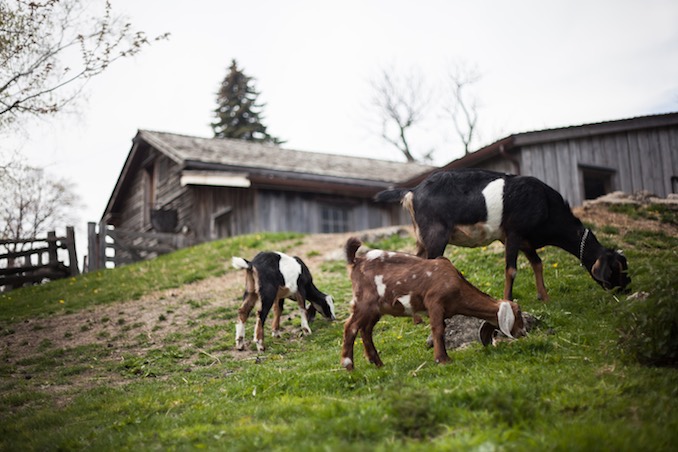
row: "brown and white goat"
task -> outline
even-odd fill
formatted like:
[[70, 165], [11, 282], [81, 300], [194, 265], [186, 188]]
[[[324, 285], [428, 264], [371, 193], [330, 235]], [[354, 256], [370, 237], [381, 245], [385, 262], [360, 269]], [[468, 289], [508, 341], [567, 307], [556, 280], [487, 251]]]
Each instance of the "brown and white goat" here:
[[547, 301], [548, 295], [544, 284], [542, 262], [536, 250], [550, 244], [556, 246], [576, 256], [598, 284], [607, 290], [617, 288], [625, 290], [631, 281], [627, 273], [627, 260], [621, 253], [602, 246], [591, 231], [573, 214], [569, 206], [558, 192], [534, 177], [509, 175], [480, 169], [463, 169], [435, 172], [413, 189], [399, 188], [382, 191], [375, 196], [375, 200], [381, 202], [401, 201], [412, 217], [417, 240], [418, 256], [432, 259], [443, 255], [447, 243], [467, 247], [484, 246], [498, 239], [505, 244], [505, 274], [504, 299], [513, 299], [513, 283], [517, 273], [517, 259], [520, 250], [527, 257], [534, 271], [538, 298]]
[[520, 308], [516, 303], [509, 301], [499, 301], [482, 292], [467, 281], [448, 259], [442, 258], [428, 260], [404, 253], [372, 250], [357, 258], [356, 253], [362, 242], [353, 236], [346, 243], [346, 254], [353, 290], [352, 313], [345, 323], [341, 359], [341, 365], [351, 371], [354, 367], [353, 347], [356, 336], [360, 332], [368, 361], [378, 366], [383, 364], [374, 345], [372, 335], [374, 327], [383, 314], [395, 316], [413, 316], [420, 311], [428, 314], [433, 339], [435, 360], [439, 363], [449, 362], [444, 340], [445, 319], [459, 314], [482, 319], [499, 329], [507, 336], [517, 338], [525, 335], [524, 322]]
[[[245, 323], [250, 313], [257, 301], [261, 301], [261, 308], [258, 312], [257, 321], [254, 334], [254, 338], [258, 351], [264, 351], [264, 323], [270, 309], [274, 308], [273, 336], [277, 337], [280, 333], [280, 319], [282, 312], [284, 298], [290, 298], [297, 301], [300, 310], [302, 330], [307, 334], [311, 334], [309, 323], [315, 316], [316, 311], [320, 311], [323, 316], [331, 320], [335, 320], [334, 306], [332, 297], [321, 292], [314, 284], [310, 271], [301, 259], [278, 252], [261, 252], [255, 256], [251, 262], [239, 257], [232, 257], [232, 264], [235, 268], [247, 270], [246, 281], [246, 287], [243, 297], [243, 302], [238, 311], [235, 340], [237, 350], [243, 350], [245, 345]], [[310, 300], [310, 306], [306, 308], [306, 300]]]

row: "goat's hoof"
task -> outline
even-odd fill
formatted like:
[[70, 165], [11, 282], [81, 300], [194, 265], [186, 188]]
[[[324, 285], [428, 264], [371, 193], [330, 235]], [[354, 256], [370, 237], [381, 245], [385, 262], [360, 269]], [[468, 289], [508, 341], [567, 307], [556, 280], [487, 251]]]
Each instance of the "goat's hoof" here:
[[245, 344], [243, 340], [240, 340], [236, 341], [236, 349], [240, 351], [244, 350], [245, 346]]
[[442, 357], [440, 358], [436, 358], [436, 363], [439, 364], [444, 365], [449, 363], [450, 361], [449, 357]]
[[280, 330], [275, 330], [273, 331], [272, 332], [272, 337], [278, 338], [281, 337], [281, 333]]
[[309, 328], [302, 328], [302, 335], [311, 335], [312, 333], [311, 329]]
[[354, 369], [354, 365], [352, 360], [349, 358], [343, 358], [341, 362], [342, 368], [343, 366], [346, 370], [351, 371]]

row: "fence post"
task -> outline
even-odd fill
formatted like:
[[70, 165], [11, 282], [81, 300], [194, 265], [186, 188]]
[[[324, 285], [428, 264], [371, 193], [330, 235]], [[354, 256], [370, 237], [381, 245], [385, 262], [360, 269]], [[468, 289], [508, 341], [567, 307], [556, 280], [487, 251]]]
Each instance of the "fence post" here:
[[49, 231], [47, 234], [48, 250], [48, 254], [49, 258], [48, 261], [48, 265], [55, 267], [58, 265], [57, 243], [56, 235], [55, 231]]
[[96, 232], [96, 223], [92, 222], [88, 222], [88, 244], [87, 267], [82, 270], [89, 272], [97, 270], [98, 258], [97, 234]]
[[101, 269], [105, 269], [107, 260], [106, 252], [107, 244], [106, 237], [107, 239], [107, 225], [105, 221], [101, 220], [99, 224], [99, 232], [98, 236], [99, 240], [98, 245], [98, 253], [97, 266]]
[[81, 272], [79, 272], [76, 247], [74, 227], [70, 226], [66, 226], [66, 242], [69, 258], [69, 264], [70, 276], [76, 276]]

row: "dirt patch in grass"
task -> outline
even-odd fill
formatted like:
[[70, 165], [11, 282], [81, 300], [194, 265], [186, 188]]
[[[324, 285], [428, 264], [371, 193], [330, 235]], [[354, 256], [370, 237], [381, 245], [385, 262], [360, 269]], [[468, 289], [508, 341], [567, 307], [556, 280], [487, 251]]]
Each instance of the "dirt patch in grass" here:
[[[256, 360], [258, 352], [248, 347], [245, 351], [236, 351], [234, 347], [216, 353], [194, 346], [189, 339], [175, 339], [200, 326], [223, 325], [223, 334], [218, 334], [220, 342], [232, 341], [234, 336], [233, 322], [222, 318], [225, 311], [239, 307], [244, 286], [244, 272], [229, 269], [224, 275], [205, 279], [176, 288], [152, 292], [138, 299], [93, 307], [75, 313], [31, 319], [6, 326], [0, 331], [0, 356], [6, 366], [14, 371], [10, 378], [33, 380], [43, 389], [56, 393], [67, 392], [67, 387], [54, 382], [50, 369], [36, 370], [36, 366], [28, 365], [48, 353], [93, 345], [107, 351], [105, 360], [122, 363], [127, 355], [143, 356], [150, 350], [162, 347], [170, 343], [181, 349], [195, 349], [199, 354], [215, 359]], [[315, 273], [329, 256], [339, 255], [349, 234], [322, 234], [281, 242], [277, 249], [301, 257]], [[102, 377], [109, 384], [123, 384], [126, 380], [122, 375], [111, 373], [100, 375], [89, 369], [85, 368], [68, 378], [68, 387], [87, 387], [101, 384]], [[294, 320], [298, 316], [297, 307], [287, 303], [282, 325], [282, 335], [296, 341], [298, 336]], [[255, 311], [248, 322], [248, 338], [253, 330]], [[248, 260], [254, 255], [243, 255]], [[223, 264], [230, 267], [230, 261]]]

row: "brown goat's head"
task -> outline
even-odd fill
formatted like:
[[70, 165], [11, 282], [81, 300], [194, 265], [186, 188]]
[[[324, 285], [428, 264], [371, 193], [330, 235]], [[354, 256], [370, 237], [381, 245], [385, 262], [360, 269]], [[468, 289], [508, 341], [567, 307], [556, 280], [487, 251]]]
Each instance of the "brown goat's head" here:
[[505, 300], [500, 302], [500, 305], [497, 316], [497, 325], [484, 321], [479, 330], [479, 336], [481, 343], [485, 346], [491, 343], [496, 331], [500, 331], [509, 338], [519, 338], [526, 335], [525, 322], [519, 305], [514, 302]]

